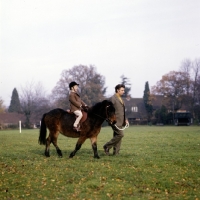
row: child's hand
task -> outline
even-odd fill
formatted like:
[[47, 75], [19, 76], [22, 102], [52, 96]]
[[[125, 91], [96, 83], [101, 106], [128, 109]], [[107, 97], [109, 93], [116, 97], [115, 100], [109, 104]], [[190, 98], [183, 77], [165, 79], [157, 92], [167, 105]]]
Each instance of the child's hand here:
[[86, 112], [88, 112], [89, 107], [86, 105], [81, 107], [84, 108], [82, 109]]

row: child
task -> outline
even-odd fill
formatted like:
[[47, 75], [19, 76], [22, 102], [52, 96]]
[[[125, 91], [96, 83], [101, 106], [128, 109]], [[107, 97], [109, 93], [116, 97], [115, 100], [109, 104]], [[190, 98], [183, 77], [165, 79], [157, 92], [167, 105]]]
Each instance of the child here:
[[70, 108], [71, 112], [73, 112], [77, 117], [74, 123], [73, 128], [75, 130], [78, 132], [81, 131], [80, 128], [80, 127], [79, 123], [82, 117], [82, 113], [81, 110], [83, 107], [87, 107], [87, 106], [81, 99], [78, 93], [76, 92], [78, 92], [78, 88], [79, 84], [75, 83], [77, 82], [74, 82], [74, 81], [69, 84], [70, 94], [69, 93]]

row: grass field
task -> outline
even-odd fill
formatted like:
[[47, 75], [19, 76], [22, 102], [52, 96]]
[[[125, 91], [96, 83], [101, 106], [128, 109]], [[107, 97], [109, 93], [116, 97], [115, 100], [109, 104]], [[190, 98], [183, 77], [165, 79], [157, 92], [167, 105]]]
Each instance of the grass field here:
[[78, 199], [92, 200], [121, 199], [187, 199], [196, 200], [200, 199], [200, 126], [182, 126], [178, 127], [156, 126], [133, 126], [125, 130], [125, 136], [122, 142], [122, 148], [119, 156], [105, 156], [102, 146], [112, 137], [112, 132], [110, 127], [102, 128], [98, 138], [98, 151], [101, 159], [94, 159], [89, 139], [83, 144], [81, 149], [74, 158], [70, 159], [69, 154], [74, 149], [77, 139], [69, 138], [59, 135], [58, 144], [63, 153], [63, 159], [57, 156], [55, 148], [51, 144], [51, 157], [47, 159], [44, 155], [44, 147], [38, 144], [39, 129], [23, 130], [21, 134], [16, 130], [0, 131], [0, 166], [1, 170], [0, 181], [0, 199]]

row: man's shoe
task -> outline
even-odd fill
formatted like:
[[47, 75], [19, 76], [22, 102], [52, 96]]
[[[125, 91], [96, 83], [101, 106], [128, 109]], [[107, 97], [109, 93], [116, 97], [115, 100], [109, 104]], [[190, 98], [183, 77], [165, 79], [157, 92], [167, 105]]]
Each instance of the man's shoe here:
[[113, 149], [113, 155], [119, 155], [119, 149], [118, 152], [115, 146]]
[[107, 148], [104, 144], [103, 149], [104, 147], [104, 153], [105, 151], [106, 155], [109, 155], [109, 151], [108, 146]]

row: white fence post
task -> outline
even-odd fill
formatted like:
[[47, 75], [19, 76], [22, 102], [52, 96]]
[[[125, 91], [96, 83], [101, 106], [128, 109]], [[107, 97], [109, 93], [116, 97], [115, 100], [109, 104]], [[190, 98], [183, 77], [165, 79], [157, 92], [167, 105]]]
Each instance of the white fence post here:
[[19, 121], [19, 131], [21, 134], [21, 121]]

